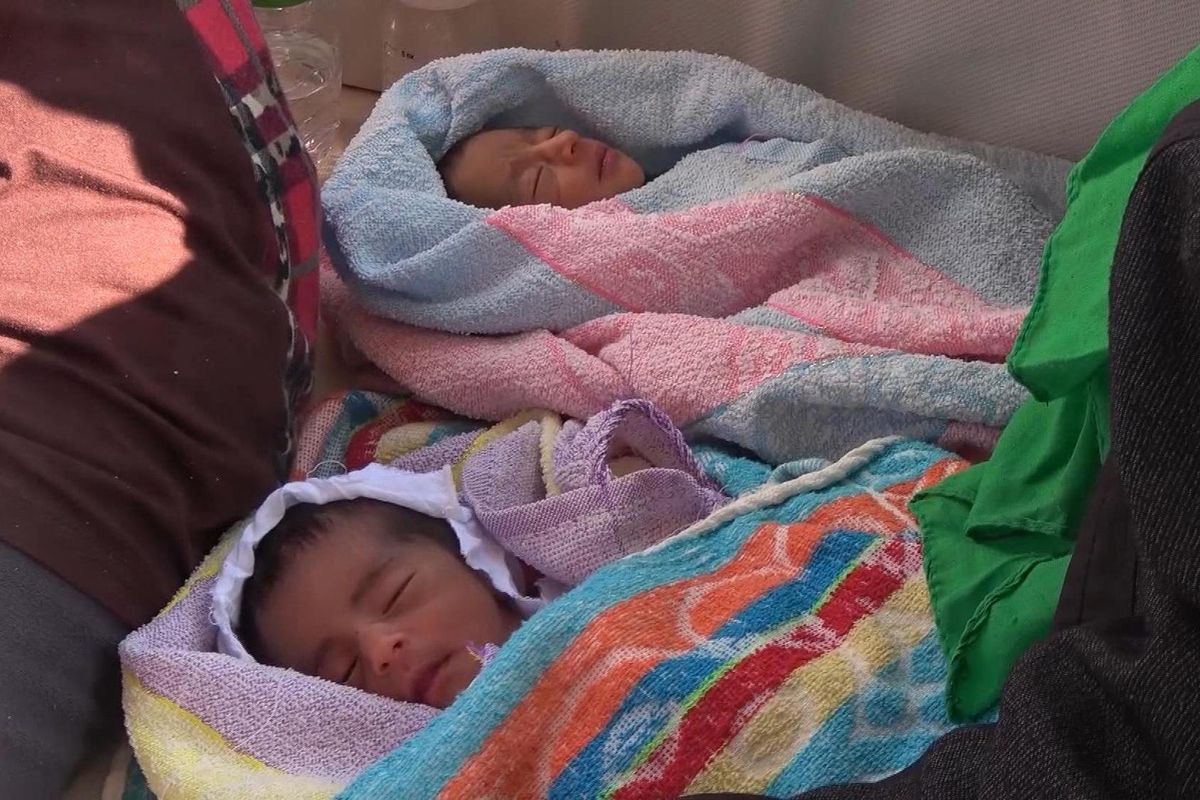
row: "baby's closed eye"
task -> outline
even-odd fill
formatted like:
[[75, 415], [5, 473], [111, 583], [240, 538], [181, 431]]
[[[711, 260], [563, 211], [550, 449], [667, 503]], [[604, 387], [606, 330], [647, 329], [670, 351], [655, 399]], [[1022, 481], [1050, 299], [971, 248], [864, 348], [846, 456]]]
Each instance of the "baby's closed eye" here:
[[383, 607], [382, 612], [385, 616], [395, 609], [408, 589], [414, 577], [414, 573], [410, 572], [402, 579], [391, 594], [390, 598]]

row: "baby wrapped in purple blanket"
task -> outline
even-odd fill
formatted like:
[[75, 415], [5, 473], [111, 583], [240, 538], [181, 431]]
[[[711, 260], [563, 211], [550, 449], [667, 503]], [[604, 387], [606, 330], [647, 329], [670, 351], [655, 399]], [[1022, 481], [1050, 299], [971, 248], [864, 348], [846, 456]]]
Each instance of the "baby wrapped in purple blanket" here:
[[[281, 488], [206, 562], [168, 609], [122, 644], [128, 728], [141, 764], [155, 792], [195, 796], [331, 798], [367, 766], [414, 736], [433, 736], [417, 749], [453, 767], [458, 752], [503, 721], [531, 682], [553, 687], [532, 725], [572, 720], [579, 701], [598, 708], [588, 689], [627, 673], [607, 665], [613, 640], [629, 645], [619, 663], [660, 652], [670, 664], [719, 666], [735, 646], [744, 655], [759, 652], [757, 627], [780, 628], [771, 613], [720, 618], [739, 609], [789, 610], [798, 624], [781, 629], [827, 639], [826, 622], [806, 604], [828, 595], [822, 578], [843, 575], [845, 558], [865, 558], [869, 583], [850, 581], [833, 606], [860, 615], [874, 609], [886, 614], [846, 640], [864, 645], [880, 667], [928, 653], [929, 669], [871, 672], [853, 697], [856, 705], [897, 680], [914, 709], [940, 697], [942, 673], [911, 520], [896, 503], [960, 463], [922, 444], [898, 448], [879, 486], [838, 482], [880, 456], [887, 442], [848, 455], [818, 477], [777, 474], [761, 462], [704, 448], [705, 471], [662, 412], [642, 401], [626, 401], [582, 424], [537, 411], [488, 429], [449, 434], [399, 459], [381, 452], [389, 435], [348, 398], [345, 416], [357, 426], [354, 437], [338, 426], [305, 447], [307, 465], [388, 460], [345, 475], [300, 481]], [[945, 725], [935, 701], [933, 717], [907, 717], [880, 757], [853, 762], [867, 772], [900, 767]], [[613, 737], [624, 737], [645, 708], [669, 709], [693, 690], [669, 682], [667, 696], [607, 691], [608, 701], [633, 708], [603, 707], [594, 723], [616, 713]], [[522, 782], [528, 761], [549, 763], [529, 749], [535, 739], [523, 731], [502, 757]], [[819, 776], [828, 781], [840, 760], [823, 755], [838, 746], [820, 739]], [[627, 632], [594, 637], [586, 632], [598, 613]], [[837, 690], [853, 682], [831, 684], [820, 705], [832, 711], [845, 701]], [[595, 652], [583, 662], [558, 655], [574, 641]], [[722, 686], [740, 693], [752, 686], [733, 671]], [[908, 587], [885, 609], [872, 605], [901, 584]], [[602, 735], [595, 746], [603, 757], [634, 752], [610, 748]], [[554, 592], [549, 580], [573, 590], [537, 610]], [[707, 679], [704, 667], [678, 672], [686, 681]], [[721, 719], [748, 719], [738, 700]], [[781, 643], [791, 656], [823, 652]], [[476, 678], [475, 656], [495, 658]], [[706, 755], [711, 751], [667, 746], [665, 751]], [[795, 525], [819, 510], [824, 523]], [[405, 784], [394, 797], [422, 796]], [[876, 465], [856, 480], [876, 481]], [[745, 551], [741, 538], [750, 532], [755, 543]], [[697, 558], [707, 566], [689, 579]], [[738, 573], [719, 577], [723, 563]], [[862, 664], [856, 654], [837, 664]], [[710, 720], [704, 707], [691, 720]], [[693, 592], [692, 577], [709, 589]], [[596, 732], [585, 724], [583, 744]]]
[[[345, 475], [297, 482], [281, 488], [268, 499], [227, 556], [215, 587], [213, 605], [220, 649], [229, 655], [310, 675], [404, 703], [444, 709], [472, 682], [489, 656], [531, 615], [602, 563], [663, 539], [725, 500], [697, 471], [688, 477], [702, 503], [685, 502], [686, 513], [668, 513], [643, 537], [598, 549], [589, 565], [560, 572], [561, 580], [545, 575], [504, 548], [459, 498], [449, 469], [421, 474], [376, 464]], [[613, 412], [619, 422], [633, 415], [653, 439], [682, 447], [676, 431], [649, 405], [629, 402]], [[514, 533], [527, 540], [540, 525], [531, 519]], [[479, 508], [491, 508], [497, 499], [476, 491]], [[595, 510], [581, 500], [574, 511], [585, 517]], [[653, 463], [639, 458], [640, 464], [653, 470]], [[592, 500], [611, 505], [611, 497]], [[600, 455], [616, 452], [606, 445]]]

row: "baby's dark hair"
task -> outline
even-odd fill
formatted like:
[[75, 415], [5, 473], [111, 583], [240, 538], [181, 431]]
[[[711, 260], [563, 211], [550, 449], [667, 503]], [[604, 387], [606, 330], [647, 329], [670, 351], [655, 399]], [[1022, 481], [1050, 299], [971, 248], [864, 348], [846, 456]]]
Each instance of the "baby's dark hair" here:
[[456, 534], [447, 522], [392, 503], [368, 498], [358, 498], [321, 504], [298, 504], [288, 509], [282, 519], [256, 546], [253, 572], [243, 586], [238, 636], [246, 650], [258, 661], [264, 661], [262, 633], [258, 625], [258, 611], [296, 555], [331, 531], [334, 523], [364, 512], [372, 512], [386, 515], [390, 523], [387, 528], [399, 538], [408, 540], [422, 538], [433, 541], [459, 555]]

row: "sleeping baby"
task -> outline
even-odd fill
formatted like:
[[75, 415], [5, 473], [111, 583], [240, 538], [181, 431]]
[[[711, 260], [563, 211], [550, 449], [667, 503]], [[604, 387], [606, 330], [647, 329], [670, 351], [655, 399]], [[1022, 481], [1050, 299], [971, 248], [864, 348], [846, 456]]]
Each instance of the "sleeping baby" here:
[[645, 172], [633, 158], [599, 141], [583, 137], [572, 130], [546, 127], [526, 129], [493, 129], [474, 134], [455, 145], [440, 161], [439, 168], [448, 194], [456, 200], [483, 208], [540, 204], [551, 204], [570, 210], [641, 187], [645, 182]]
[[458, 501], [449, 472], [419, 474], [373, 465], [346, 475], [287, 484], [266, 500], [226, 558], [214, 592], [214, 620], [218, 627], [218, 649], [227, 654], [304, 673], [396, 700], [445, 709], [474, 679], [488, 654], [506, 641], [525, 619], [564, 590], [559, 583], [541, 577], [501, 548]]
[[[504, 470], [541, 468], [541, 457], [520, 450], [532, 428], [523, 427], [463, 464], [457, 481], [450, 465], [433, 472], [412, 472], [375, 463], [342, 475], [291, 482], [274, 491], [239, 532], [224, 557], [211, 593], [210, 618], [216, 629], [216, 651], [241, 660], [287, 669], [395, 700], [440, 709], [448, 708], [529, 617], [602, 567], [660, 542], [728, 502], [728, 497], [703, 474], [673, 424], [649, 404], [631, 399], [566, 434], [555, 452], [556, 490], [550, 494]], [[492, 456], [507, 466], [498, 473]]]
[[496, 590], [485, 577], [466, 566], [449, 523], [385, 501], [361, 498], [327, 504], [294, 506], [258, 548], [255, 570], [244, 589], [241, 636], [246, 648], [260, 662], [292, 669], [393, 699], [444, 708], [473, 680], [481, 665], [469, 647], [479, 644], [502, 644], [523, 621], [513, 599]]

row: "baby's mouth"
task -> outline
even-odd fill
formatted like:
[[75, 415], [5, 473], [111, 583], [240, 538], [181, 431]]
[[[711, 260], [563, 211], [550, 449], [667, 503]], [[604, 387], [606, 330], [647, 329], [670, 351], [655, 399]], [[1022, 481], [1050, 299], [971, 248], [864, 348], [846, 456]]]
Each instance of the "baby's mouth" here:
[[443, 672], [443, 668], [449, 659], [448, 654], [433, 661], [418, 672], [413, 682], [411, 695], [415, 701], [425, 705], [437, 707], [436, 696], [440, 678]]
[[612, 149], [606, 146], [601, 146], [599, 159], [598, 160], [598, 178], [603, 179], [609, 163], [612, 153]]

